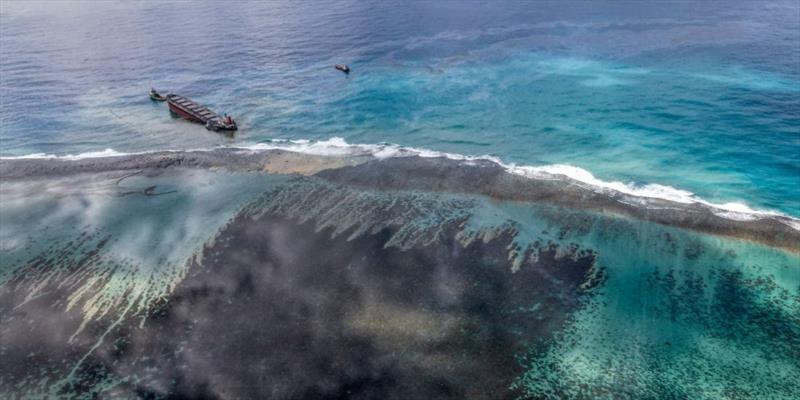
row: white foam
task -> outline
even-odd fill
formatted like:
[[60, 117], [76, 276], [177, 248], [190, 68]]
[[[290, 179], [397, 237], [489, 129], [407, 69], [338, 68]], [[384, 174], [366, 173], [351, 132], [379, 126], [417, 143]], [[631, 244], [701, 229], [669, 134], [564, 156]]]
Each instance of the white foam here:
[[90, 158], [115, 157], [138, 154], [143, 154], [141, 153], [125, 153], [116, 151], [109, 148], [102, 151], [97, 151], [75, 154], [61, 155], [61, 156], [43, 153], [37, 153], [19, 156], [0, 157], [0, 159], [4, 160], [27, 159], [50, 159], [73, 160], [78, 160]]
[[641, 198], [661, 199], [684, 204], [701, 204], [709, 207], [714, 214], [723, 218], [742, 221], [747, 221], [770, 217], [778, 217], [780, 221], [800, 231], [800, 220], [785, 215], [775, 211], [755, 210], [742, 203], [732, 202], [719, 204], [707, 201], [688, 191], [658, 184], [638, 185], [616, 181], [609, 182], [598, 179], [587, 170], [569, 165], [558, 164], [538, 167], [521, 166], [508, 166], [509, 172], [537, 179], [552, 179], [559, 176], [567, 178], [585, 185], [588, 189], [604, 192], [617, 192]]
[[[540, 166], [520, 166], [513, 164], [507, 164], [498, 158], [490, 155], [471, 156], [403, 146], [388, 143], [374, 144], [350, 144], [340, 137], [334, 137], [329, 139], [320, 141], [275, 139], [268, 142], [256, 143], [244, 143], [233, 146], [218, 147], [248, 152], [253, 151], [283, 150], [313, 155], [328, 156], [367, 156], [381, 159], [402, 157], [446, 158], [467, 163], [483, 160], [498, 164], [510, 173], [534, 179], [545, 180], [562, 180], [566, 179], [587, 189], [611, 195], [622, 194], [638, 199], [642, 206], [648, 206], [647, 199], [665, 200], [683, 204], [700, 204], [706, 206], [717, 216], [731, 220], [748, 221], [771, 217], [800, 232], [800, 220], [775, 211], [753, 209], [743, 203], [731, 202], [722, 204], [709, 202], [688, 191], [658, 184], [639, 185], [614, 181], [605, 181], [595, 177], [592, 173], [582, 168], [565, 164], [559, 164]], [[52, 159], [73, 160], [153, 153], [158, 151], [138, 153], [123, 153], [111, 149], [107, 150], [60, 156], [40, 153], [13, 157], [0, 157], [0, 159]], [[196, 149], [184, 151], [210, 151], [215, 149]]]
[[688, 191], [658, 184], [638, 185], [616, 181], [604, 181], [595, 177], [591, 172], [579, 167], [563, 164], [558, 164], [543, 166], [520, 166], [505, 163], [496, 157], [487, 155], [481, 156], [472, 156], [387, 144], [349, 144], [341, 137], [335, 137], [324, 141], [310, 142], [306, 140], [298, 141], [274, 141], [270, 143], [264, 143], [243, 147], [249, 149], [280, 149], [310, 154], [340, 156], [369, 155], [379, 158], [414, 156], [431, 158], [442, 157], [466, 162], [481, 160], [491, 161], [503, 167], [510, 173], [535, 179], [554, 180], [566, 178], [583, 186], [588, 189], [609, 194], [620, 193], [639, 198], [666, 200], [683, 204], [701, 204], [709, 207], [714, 214], [723, 218], [740, 221], [750, 221], [774, 216], [781, 222], [796, 230], [800, 230], [800, 220], [774, 211], [756, 210], [742, 203], [731, 202], [721, 204], [709, 202]]

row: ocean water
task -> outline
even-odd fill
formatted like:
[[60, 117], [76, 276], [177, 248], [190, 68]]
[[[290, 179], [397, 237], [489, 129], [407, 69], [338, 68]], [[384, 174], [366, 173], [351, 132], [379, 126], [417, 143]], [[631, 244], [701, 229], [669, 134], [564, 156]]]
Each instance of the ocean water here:
[[[278, 2], [56, 2], [0, 2], [0, 398], [588, 398], [799, 398], [800, 373], [800, 4], [796, 2], [506, 2], [502, 3], [357, 1], [306, 3]], [[149, 88], [185, 95], [235, 118], [241, 129], [229, 138], [171, 116], [165, 105], [148, 99]], [[332, 68], [335, 63], [349, 64], [349, 76]]]
[[[121, 152], [197, 148], [265, 142], [274, 139], [324, 140], [339, 136], [349, 143], [389, 143], [468, 155], [493, 155], [508, 163], [533, 166], [565, 164], [585, 169], [603, 181], [664, 185], [691, 192], [716, 203], [740, 202], [751, 207], [800, 216], [800, 95], [800, 52], [797, 2], [716, 2], [638, 5], [629, 2], [561, 3], [480, 5], [446, 1], [436, 5], [365, 1], [304, 6], [279, 2], [234, 7], [212, 2], [187, 7], [180, 3], [136, 5], [106, 2], [89, 7], [43, 2], [4, 5], [0, 65], [3, 93], [0, 105], [2, 156], [16, 156], [39, 153], [64, 155], [112, 149]], [[164, 105], [151, 103], [145, 95], [150, 87], [183, 94], [236, 117], [242, 128], [232, 140], [171, 118]], [[347, 77], [330, 67], [336, 63], [349, 63], [354, 72]]]

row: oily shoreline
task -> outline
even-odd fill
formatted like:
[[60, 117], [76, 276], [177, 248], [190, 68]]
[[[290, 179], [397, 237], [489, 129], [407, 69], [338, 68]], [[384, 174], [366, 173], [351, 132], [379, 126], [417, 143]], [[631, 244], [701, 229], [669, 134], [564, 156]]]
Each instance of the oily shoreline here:
[[5, 181], [58, 177], [101, 172], [179, 168], [222, 169], [234, 171], [313, 175], [332, 182], [380, 190], [421, 190], [484, 195], [498, 200], [539, 202], [572, 208], [614, 213], [651, 222], [693, 230], [705, 233], [743, 239], [783, 249], [800, 254], [800, 232], [787, 225], [779, 215], [750, 220], [733, 220], [716, 215], [712, 207], [700, 203], [686, 204], [663, 199], [643, 198], [617, 192], [591, 190], [579, 182], [568, 179], [537, 179], [513, 174], [490, 160], [455, 160], [443, 157], [394, 157], [378, 159], [367, 154], [348, 156], [315, 155], [281, 150], [249, 151], [228, 148], [205, 151], [162, 152], [71, 160], [55, 159], [0, 159], [0, 177]]

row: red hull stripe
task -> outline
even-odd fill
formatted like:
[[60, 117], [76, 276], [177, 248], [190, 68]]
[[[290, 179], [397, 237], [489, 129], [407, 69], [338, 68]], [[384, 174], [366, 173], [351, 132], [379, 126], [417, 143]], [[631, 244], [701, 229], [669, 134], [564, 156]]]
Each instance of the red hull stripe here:
[[179, 107], [170, 102], [168, 105], [171, 111], [185, 119], [196, 122], [202, 123], [203, 121], [197, 118], [191, 114], [185, 111]]

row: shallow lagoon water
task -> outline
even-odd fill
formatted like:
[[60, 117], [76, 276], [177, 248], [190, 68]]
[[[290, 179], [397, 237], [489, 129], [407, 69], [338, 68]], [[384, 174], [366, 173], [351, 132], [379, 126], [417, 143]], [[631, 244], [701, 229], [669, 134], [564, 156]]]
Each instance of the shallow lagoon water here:
[[[800, 260], [792, 227], [764, 214], [712, 212], [693, 202], [736, 203], [798, 217], [799, 179], [797, 3], [709, 3], [638, 6], [631, 3], [560, 3], [484, 5], [365, 2], [303, 6], [275, 2], [242, 8], [207, 2], [188, 9], [180, 2], [136, 6], [108, 2], [88, 8], [41, 3], [1, 8], [0, 172], [0, 393], [10, 397], [125, 398], [796, 398], [800, 375]], [[174, 118], [143, 95], [152, 86], [185, 94], [237, 117], [243, 129], [231, 140]], [[330, 67], [342, 61], [354, 70], [348, 77]], [[577, 171], [578, 181], [541, 171]], [[657, 194], [687, 199], [689, 203], [661, 201]], [[193, 155], [180, 150], [229, 147]]]
[[[797, 393], [793, 383], [798, 376], [797, 289], [800, 281], [797, 252], [640, 220], [615, 213], [560, 205], [560, 200], [512, 201], [476, 193], [467, 177], [487, 181], [489, 164], [415, 157], [317, 163], [323, 169], [312, 176], [280, 173], [271, 159], [293, 172], [292, 162], [310, 166], [309, 155], [272, 150], [261, 153], [221, 153], [228, 162], [214, 167], [197, 162], [166, 163], [150, 156], [85, 160], [5, 160], [4, 170], [46, 174], [13, 177], [3, 183], [4, 255], [0, 299], [4, 355], [2, 391], [10, 395], [70, 397], [260, 397], [291, 398], [372, 397], [479, 398], [655, 398], [667, 396], [793, 398]], [[441, 185], [440, 168], [461, 169], [464, 173]], [[255, 155], [274, 171], [268, 173], [241, 160]], [[68, 170], [81, 161], [96, 171], [79, 174]], [[61, 177], [45, 171], [54, 166], [64, 170]], [[390, 178], [403, 173], [406, 184]]]

